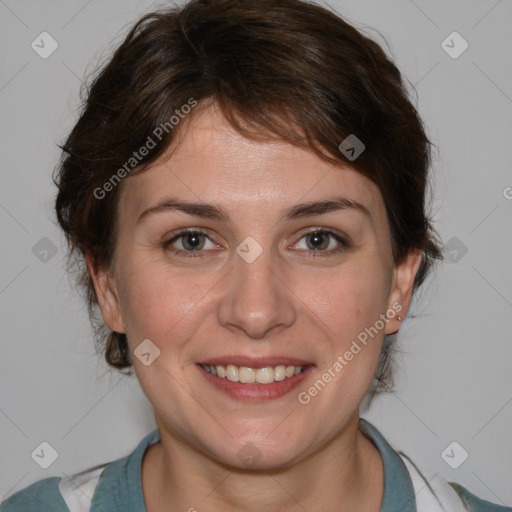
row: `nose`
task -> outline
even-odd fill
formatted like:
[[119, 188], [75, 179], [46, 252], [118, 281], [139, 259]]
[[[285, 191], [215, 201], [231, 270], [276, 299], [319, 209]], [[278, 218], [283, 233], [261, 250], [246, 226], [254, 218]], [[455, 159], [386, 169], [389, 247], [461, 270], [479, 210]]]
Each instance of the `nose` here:
[[229, 329], [242, 331], [245, 336], [255, 339], [264, 339], [270, 331], [274, 333], [292, 325], [296, 322], [298, 307], [298, 299], [287, 285], [282, 265], [276, 260], [273, 265], [271, 251], [264, 251], [257, 259], [249, 263], [237, 254], [233, 254], [234, 262], [234, 267], [229, 274], [228, 282], [218, 306], [217, 313], [219, 323]]

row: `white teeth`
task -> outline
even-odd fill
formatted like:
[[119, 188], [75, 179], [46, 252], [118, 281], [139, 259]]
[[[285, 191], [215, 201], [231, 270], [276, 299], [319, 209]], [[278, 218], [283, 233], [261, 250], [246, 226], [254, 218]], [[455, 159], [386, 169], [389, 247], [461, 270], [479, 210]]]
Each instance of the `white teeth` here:
[[274, 380], [276, 381], [280, 381], [285, 379], [286, 377], [286, 367], [283, 365], [279, 365], [274, 368]]
[[234, 382], [238, 382], [239, 380], [239, 374], [238, 367], [237, 367], [233, 365], [227, 365], [226, 370], [226, 378], [231, 381]]
[[217, 367], [216, 365], [217, 375], [217, 376], [221, 378], [225, 378], [226, 376], [226, 371], [224, 367], [225, 366], [218, 365]]
[[254, 383], [256, 380], [256, 373], [253, 368], [244, 367], [240, 367], [239, 370], [239, 382], [246, 383]]
[[274, 369], [271, 367], [265, 367], [258, 369], [256, 372], [256, 381], [261, 384], [266, 384], [270, 383], [274, 381]]
[[280, 365], [273, 367], [264, 367], [256, 369], [243, 366], [239, 367], [232, 365], [201, 365], [206, 371], [221, 378], [226, 378], [232, 382], [249, 383], [269, 384], [269, 383], [281, 381], [299, 374], [305, 369], [305, 366], [291, 366]]

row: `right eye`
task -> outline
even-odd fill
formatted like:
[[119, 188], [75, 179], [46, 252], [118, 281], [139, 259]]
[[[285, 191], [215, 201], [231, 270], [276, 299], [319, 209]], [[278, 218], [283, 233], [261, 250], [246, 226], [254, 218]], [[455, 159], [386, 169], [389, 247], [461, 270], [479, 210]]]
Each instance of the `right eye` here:
[[[200, 253], [204, 250], [208, 240], [215, 247], [220, 247], [212, 242], [205, 232], [201, 231], [196, 228], [192, 229], [187, 229], [181, 231], [163, 244], [164, 248], [168, 249], [177, 254], [186, 257], [200, 257], [205, 256]], [[176, 243], [180, 247], [176, 247]], [[199, 253], [197, 254], [189, 254], [191, 253]]]

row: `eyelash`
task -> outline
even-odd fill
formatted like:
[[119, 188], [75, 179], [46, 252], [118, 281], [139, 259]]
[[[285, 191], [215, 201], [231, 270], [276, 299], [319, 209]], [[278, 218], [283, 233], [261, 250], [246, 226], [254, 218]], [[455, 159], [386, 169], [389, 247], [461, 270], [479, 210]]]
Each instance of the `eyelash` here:
[[[317, 251], [313, 250], [304, 250], [302, 251], [310, 253], [308, 257], [324, 257], [336, 254], [352, 247], [351, 243], [346, 239], [340, 235], [332, 231], [324, 229], [317, 228], [303, 234], [299, 240], [299, 241], [311, 234], [319, 234], [328, 235], [335, 239], [340, 245], [336, 248], [328, 251], [322, 250]], [[163, 243], [163, 248], [183, 257], [205, 257], [204, 250], [190, 251], [179, 250], [172, 248], [172, 244], [187, 234], [191, 233], [204, 235], [209, 239], [207, 233], [197, 228], [188, 228], [180, 231], [170, 239]]]

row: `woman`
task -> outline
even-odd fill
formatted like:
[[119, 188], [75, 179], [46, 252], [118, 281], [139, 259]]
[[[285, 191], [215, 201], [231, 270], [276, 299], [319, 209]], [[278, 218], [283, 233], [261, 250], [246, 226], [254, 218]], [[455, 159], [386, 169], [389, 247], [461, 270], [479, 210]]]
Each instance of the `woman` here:
[[46, 478], [9, 497], [2, 505], [1, 512], [41, 510], [64, 511], [324, 510], [363, 511], [512, 510], [482, 500], [460, 485], [440, 479], [428, 483], [406, 455], [394, 451], [375, 427], [358, 416], [361, 403], [388, 389], [391, 382], [391, 350], [413, 296], [442, 252], [424, 204], [431, 149], [417, 112], [408, 99], [399, 72], [380, 47], [330, 11], [296, 0], [195, 0], [180, 8], [142, 18], [94, 81], [82, 113], [63, 148], [64, 154], [57, 176], [57, 217], [69, 243], [70, 255], [83, 263], [80, 283], [86, 290], [91, 318], [98, 305], [104, 324], [103, 340], [106, 359], [114, 368], [132, 368], [154, 409], [158, 429], [146, 436], [130, 456], [86, 471], [72, 479]]

